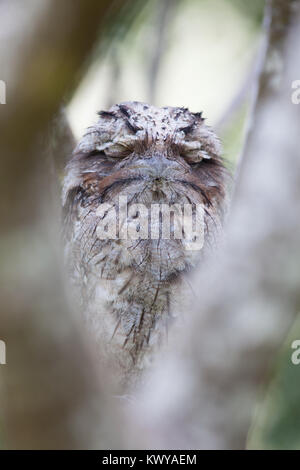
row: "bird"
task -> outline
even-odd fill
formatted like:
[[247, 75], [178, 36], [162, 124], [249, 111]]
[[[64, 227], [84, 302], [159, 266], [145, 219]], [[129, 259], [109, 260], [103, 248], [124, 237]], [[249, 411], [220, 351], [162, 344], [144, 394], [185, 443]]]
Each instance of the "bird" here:
[[[88, 128], [74, 150], [66, 166], [62, 191], [63, 227], [67, 268], [77, 304], [82, 312], [85, 324], [95, 339], [108, 366], [113, 368], [121, 383], [127, 386], [140, 380], [165, 338], [167, 329], [174, 321], [173, 309], [181, 300], [184, 278], [198, 266], [217, 245], [223, 229], [228, 173], [224, 162], [220, 140], [199, 112], [194, 113], [183, 107], [158, 107], [138, 101], [128, 101], [113, 105], [109, 110], [98, 112], [98, 122]], [[189, 217], [184, 218], [184, 208], [190, 208]], [[190, 219], [189, 231], [182, 223]]]

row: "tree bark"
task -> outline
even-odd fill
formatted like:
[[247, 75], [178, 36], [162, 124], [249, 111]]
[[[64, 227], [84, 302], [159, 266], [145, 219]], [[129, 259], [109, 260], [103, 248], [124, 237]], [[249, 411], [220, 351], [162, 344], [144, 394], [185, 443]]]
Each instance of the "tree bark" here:
[[113, 22], [117, 10], [125, 2], [104, 0], [48, 0], [30, 0], [23, 2], [9, 0], [0, 4], [1, 29], [0, 36], [1, 44], [0, 61], [1, 79], [5, 80], [7, 87], [7, 103], [0, 108], [1, 173], [2, 176], [0, 204], [2, 225], [0, 278], [1, 292], [0, 338], [6, 342], [7, 364], [0, 367], [0, 414], [2, 447], [22, 449], [105, 448], [113, 444], [120, 446], [117, 436], [112, 435], [114, 412], [107, 415], [106, 410], [117, 410], [116, 404], [111, 405], [106, 389], [110, 378], [95, 359], [90, 339], [83, 335], [76, 316], [70, 307], [64, 288], [65, 281], [61, 270], [60, 229], [56, 210], [58, 193], [53, 204], [49, 174], [45, 174], [45, 162], [48, 151], [47, 134], [54, 115], [78, 82], [101, 30], [105, 30], [110, 13]]

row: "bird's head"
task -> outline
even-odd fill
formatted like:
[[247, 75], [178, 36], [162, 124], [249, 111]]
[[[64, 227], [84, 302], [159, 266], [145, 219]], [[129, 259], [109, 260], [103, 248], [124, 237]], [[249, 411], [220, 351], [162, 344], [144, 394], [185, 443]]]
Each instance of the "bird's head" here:
[[201, 113], [192, 113], [187, 108], [169, 107], [158, 108], [141, 102], [126, 102], [111, 107], [109, 111], [100, 111], [98, 122], [88, 129], [76, 148], [67, 169], [63, 193], [65, 203], [71, 191], [80, 190], [85, 200], [105, 201], [114, 199], [118, 195], [125, 193], [129, 196], [136, 196], [136, 200], [140, 198], [145, 202], [175, 202], [184, 195], [195, 202], [209, 206], [221, 203], [224, 197], [224, 167], [221, 155], [221, 148], [219, 140], [215, 134], [205, 123]]

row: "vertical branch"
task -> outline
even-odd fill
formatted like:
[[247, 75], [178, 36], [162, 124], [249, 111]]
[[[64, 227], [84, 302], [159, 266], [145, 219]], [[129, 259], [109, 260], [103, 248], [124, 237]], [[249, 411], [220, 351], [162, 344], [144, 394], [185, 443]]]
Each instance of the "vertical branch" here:
[[110, 61], [109, 66], [110, 64], [110, 75], [109, 84], [106, 101], [106, 108], [109, 109], [112, 105], [116, 103], [117, 101], [116, 97], [118, 96], [119, 87], [121, 75], [121, 71], [118, 44], [114, 44], [111, 49], [109, 57]]
[[[185, 335], [183, 326], [174, 331], [168, 353], [143, 391], [145, 397], [136, 407], [136, 416], [146, 438], [137, 440], [142, 448], [146, 443], [151, 448], [231, 449], [244, 448], [258, 391], [268, 376], [271, 364], [299, 307], [300, 221], [297, 216], [300, 212], [299, 108], [291, 103], [291, 83], [299, 73], [300, 55], [297, 45], [300, 41], [300, 2], [274, 0], [272, 4], [272, 18], [270, 40], [266, 62], [259, 86], [258, 98], [240, 177], [236, 199], [229, 222], [226, 245], [214, 262], [196, 275], [193, 282], [196, 295]], [[154, 397], [160, 397], [158, 409]]]
[[[105, 29], [108, 12], [113, 16], [122, 1], [96, 0], [53, 0], [20, 2], [15, 0], [0, 3], [1, 19], [5, 19], [0, 32], [0, 39], [10, 45], [9, 54], [4, 46], [0, 52], [0, 69], [7, 84], [7, 103], [0, 108], [1, 182], [1, 259], [0, 274], [1, 296], [0, 337], [6, 344], [7, 364], [0, 368], [0, 416], [2, 445], [6, 448], [29, 449], [108, 447], [112, 442], [116, 447], [121, 445], [116, 435], [112, 435], [115, 405], [111, 406], [106, 391], [110, 377], [97, 366], [90, 345], [91, 340], [83, 335], [75, 314], [71, 309], [64, 288], [65, 283], [61, 270], [60, 229], [56, 214], [52, 215], [51, 186], [44, 164], [47, 151], [41, 143], [49, 129], [50, 123], [65, 97], [77, 84], [101, 29]], [[63, 139], [54, 152], [60, 153]]]
[[256, 71], [256, 78], [253, 83], [249, 111], [248, 119], [243, 148], [241, 152], [241, 156], [238, 165], [237, 176], [241, 172], [244, 162], [244, 157], [249, 141], [251, 137], [252, 129], [254, 129], [255, 110], [261, 96], [265, 93], [267, 88], [272, 87], [272, 82], [276, 81], [276, 79], [281, 71], [276, 66], [277, 57], [282, 57], [282, 50], [284, 42], [284, 37], [292, 15], [293, 1], [275, 0], [265, 0], [265, 10], [263, 26], [265, 32], [257, 62]]
[[156, 15], [156, 25], [155, 30], [153, 35], [154, 41], [152, 52], [152, 57], [150, 62], [149, 79], [149, 102], [153, 104], [155, 103], [156, 91], [159, 72], [160, 67], [162, 58], [164, 54], [166, 46], [166, 39], [168, 28], [169, 23], [173, 13], [176, 8], [177, 4], [177, 0], [161, 0], [158, 4]]

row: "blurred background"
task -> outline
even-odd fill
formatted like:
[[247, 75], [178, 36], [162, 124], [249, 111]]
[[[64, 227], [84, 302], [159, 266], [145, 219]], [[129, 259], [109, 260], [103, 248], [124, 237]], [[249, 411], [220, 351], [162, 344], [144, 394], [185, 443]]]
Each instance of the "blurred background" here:
[[146, 101], [158, 106], [185, 106], [194, 112], [201, 111], [209, 124], [221, 129], [226, 158], [232, 162], [236, 161], [242, 143], [244, 118], [246, 114], [247, 94], [253, 73], [260, 36], [264, 2], [260, 0], [249, 2], [237, 0], [139, 0], [130, 17], [124, 13], [109, 34], [106, 41], [95, 54], [95, 59], [75, 95], [68, 106], [68, 115], [73, 132], [77, 138], [81, 136], [85, 128], [96, 120], [96, 110], [109, 108], [114, 103], [131, 100]]

